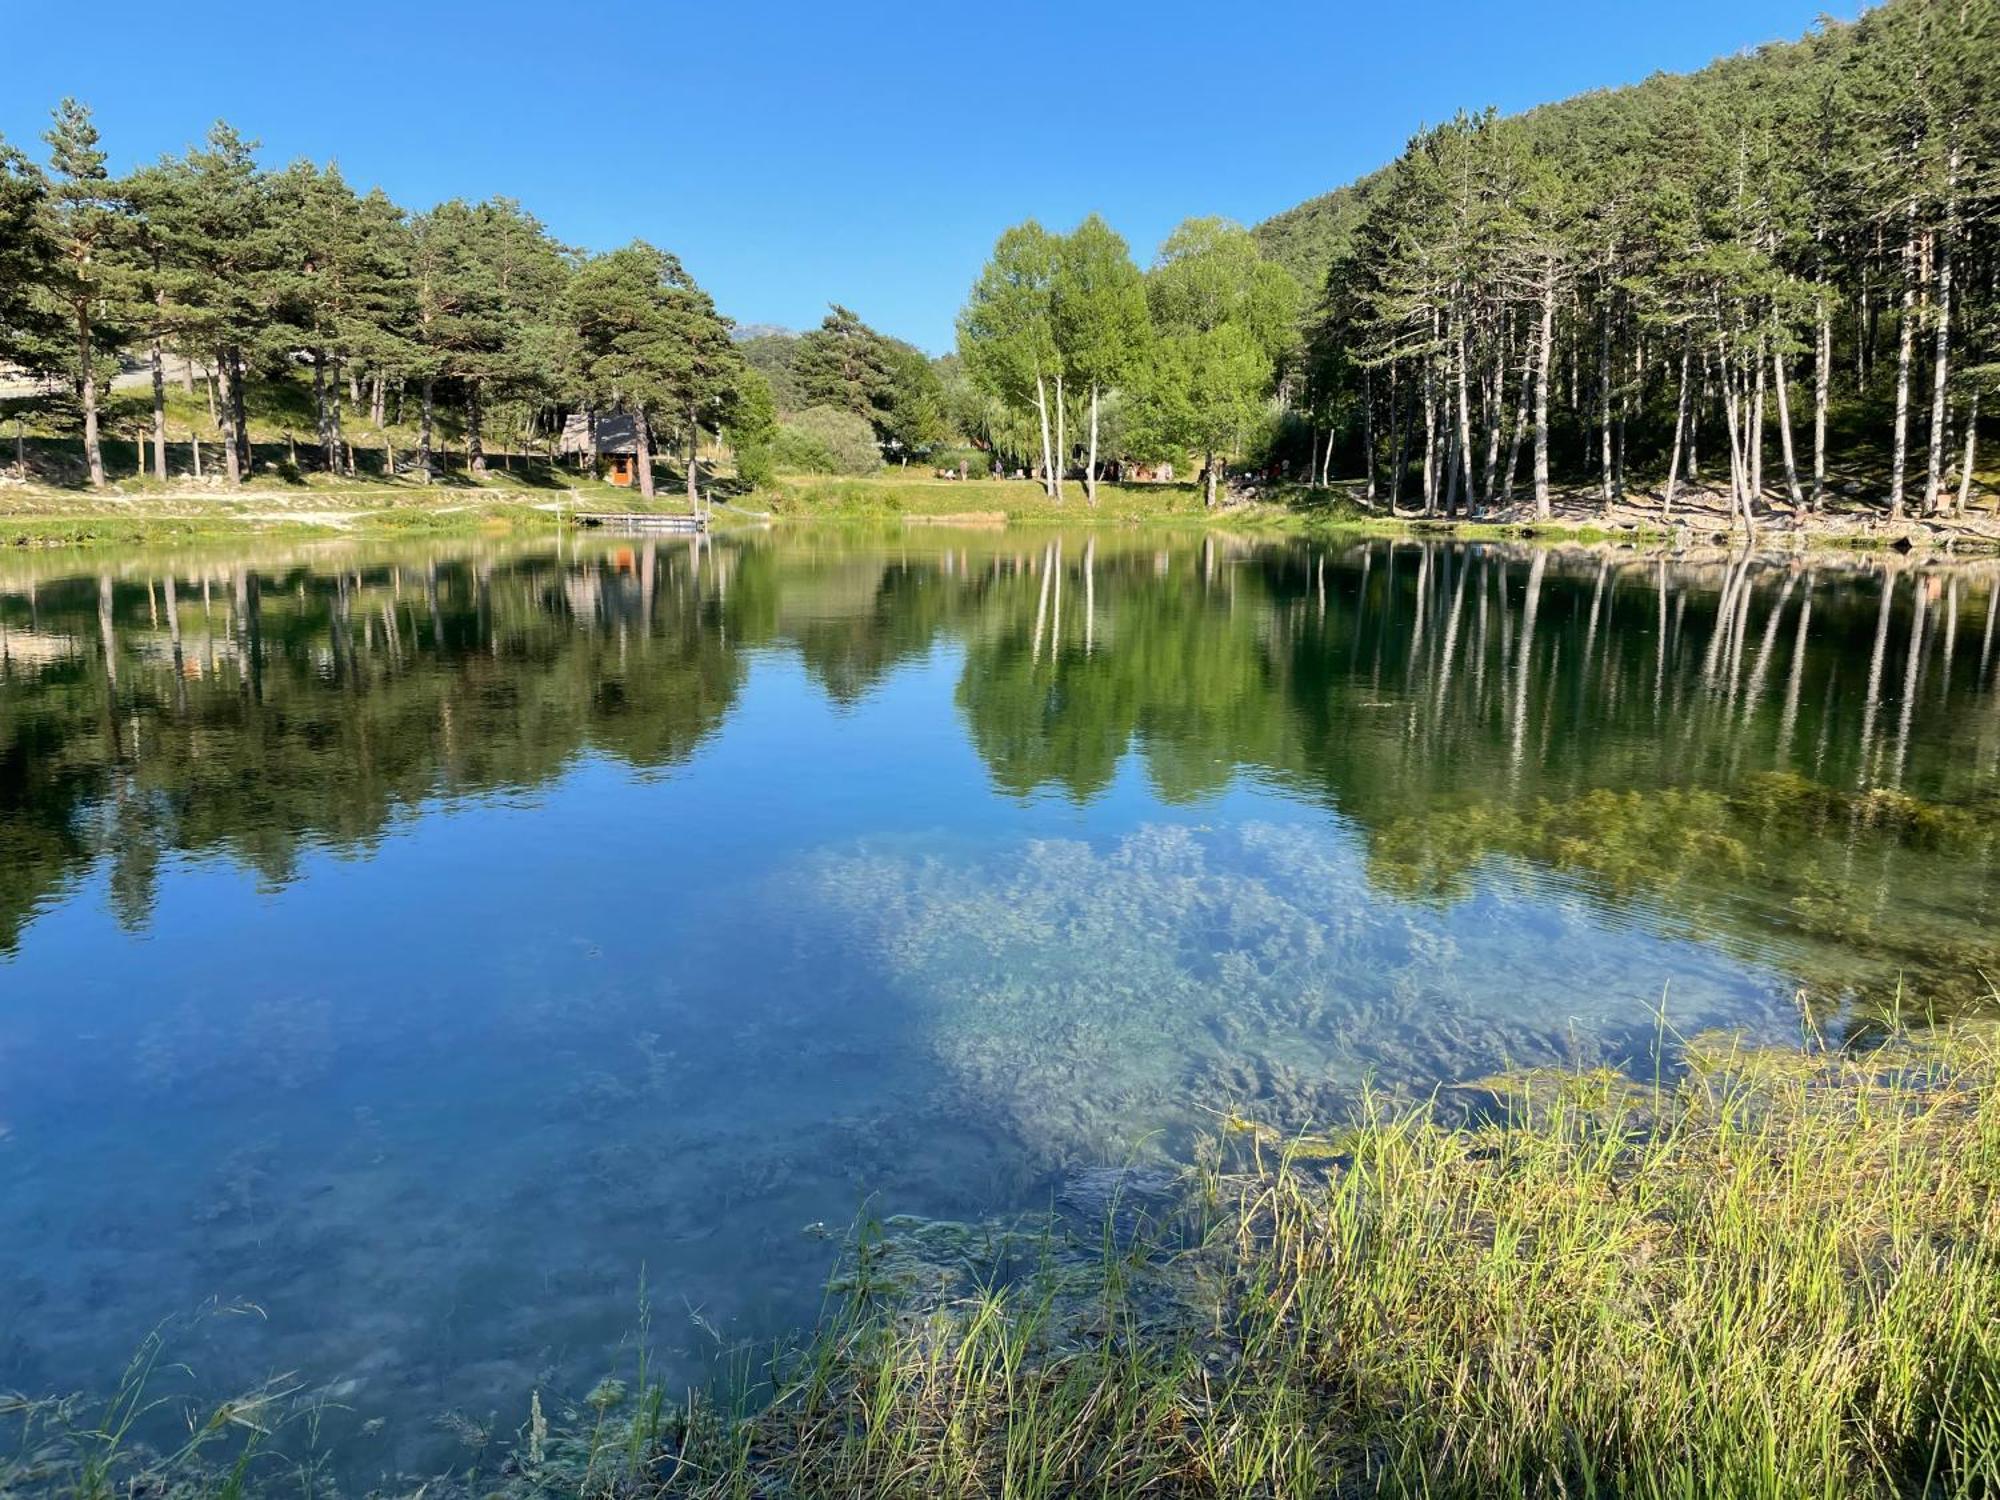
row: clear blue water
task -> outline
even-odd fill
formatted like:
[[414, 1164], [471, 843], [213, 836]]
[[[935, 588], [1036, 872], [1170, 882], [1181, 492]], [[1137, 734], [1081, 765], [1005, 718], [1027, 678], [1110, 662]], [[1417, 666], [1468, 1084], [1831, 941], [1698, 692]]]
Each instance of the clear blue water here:
[[655, 1348], [688, 1381], [812, 1317], [842, 1229], [862, 1211], [971, 1219], [1046, 1205], [1079, 1170], [1186, 1152], [1225, 1106], [1289, 1127], [1340, 1116], [1366, 1086], [1411, 1099], [1518, 1064], [1650, 1064], [1663, 998], [1673, 1031], [1865, 1026], [1897, 990], [1944, 1009], [1976, 1005], [2000, 958], [1994, 911], [2000, 763], [1993, 573], [1550, 557], [1491, 548], [1256, 543], [1175, 532], [747, 536], [713, 543], [443, 544], [8, 560], [0, 581], [0, 1388], [101, 1390], [152, 1325], [209, 1306], [255, 1306], [179, 1329], [174, 1352], [217, 1392], [284, 1371], [335, 1403], [326, 1437], [357, 1478], [457, 1462], [466, 1424], [511, 1431], [534, 1389], [577, 1394], [627, 1355], [644, 1285]]

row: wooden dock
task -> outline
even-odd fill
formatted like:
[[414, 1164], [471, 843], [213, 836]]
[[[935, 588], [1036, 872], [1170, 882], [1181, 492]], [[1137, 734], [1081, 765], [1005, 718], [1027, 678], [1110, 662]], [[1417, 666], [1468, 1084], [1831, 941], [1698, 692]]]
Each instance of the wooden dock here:
[[691, 534], [705, 532], [707, 528], [707, 517], [698, 514], [649, 512], [611, 513], [587, 511], [569, 512], [570, 521], [579, 526], [627, 531]]

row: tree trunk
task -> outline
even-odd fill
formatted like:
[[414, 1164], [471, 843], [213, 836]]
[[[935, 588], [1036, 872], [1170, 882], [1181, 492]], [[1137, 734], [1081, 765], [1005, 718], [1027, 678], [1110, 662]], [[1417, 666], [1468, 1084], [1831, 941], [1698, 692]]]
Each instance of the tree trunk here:
[[[1966, 439], [1955, 510], [1955, 514], [1961, 517], [1965, 514], [1969, 502], [1977, 451], [1977, 436], [1979, 416], [1980, 394], [1975, 386], [1970, 399], [1970, 405], [1966, 420]], [[1989, 603], [1989, 610], [1995, 607]]]
[[168, 476], [165, 395], [164, 351], [157, 327], [150, 342], [150, 355], [152, 398], [153, 467], [156, 480], [164, 483]]
[[1053, 495], [1059, 501], [1063, 499], [1063, 477], [1067, 462], [1066, 417], [1063, 378], [1059, 372], [1055, 378], [1055, 444], [1053, 480]]
[[226, 350], [218, 350], [215, 373], [216, 384], [220, 387], [217, 404], [227, 480], [233, 485], [241, 482], [240, 451], [236, 440], [235, 425], [235, 406], [229, 390], [231, 365]]
[[[339, 375], [339, 361], [336, 360], [333, 376], [331, 398], [328, 410], [328, 472], [339, 472], [342, 466], [344, 435], [343, 411]], [[353, 468], [350, 455], [346, 468], [351, 476]], [[352, 375], [348, 383], [352, 391]]]
[[1612, 416], [1612, 347], [1611, 300], [1607, 295], [1601, 319], [1599, 358], [1600, 476], [1601, 498], [1607, 507], [1615, 500]]
[[1490, 509], [1498, 497], [1499, 466], [1504, 424], [1502, 420], [1505, 398], [1504, 375], [1504, 356], [1496, 355], [1496, 362], [1487, 379], [1483, 382], [1483, 416], [1487, 426], [1487, 443], [1483, 458], [1479, 503], [1480, 510]]
[[94, 366], [93, 338], [87, 307], [80, 302], [76, 308], [79, 361], [79, 393], [84, 423], [83, 437], [90, 484], [94, 487], [102, 488], [106, 482], [100, 439], [97, 389]]
[[1763, 463], [1765, 440], [1765, 406], [1766, 378], [1763, 357], [1765, 338], [1760, 334], [1757, 343], [1753, 397], [1748, 405], [1748, 423], [1745, 435], [1746, 462], [1751, 503], [1761, 500], [1764, 492]]
[[328, 413], [326, 386], [325, 350], [316, 347], [311, 352], [313, 380], [313, 394], [316, 422], [316, 432], [323, 456], [324, 469], [330, 474], [337, 471], [337, 453], [332, 439]]
[[422, 383], [418, 463], [421, 483], [428, 485], [433, 482], [434, 476], [432, 447], [434, 404], [434, 378], [426, 374]]
[[1472, 516], [1476, 509], [1473, 475], [1468, 383], [1469, 342], [1464, 323], [1461, 318], [1458, 341], [1457, 400], [1457, 444], [1459, 451], [1459, 478], [1462, 482], [1467, 515]]
[[1057, 494], [1053, 477], [1053, 463], [1052, 446], [1045, 378], [1038, 373], [1036, 380], [1036, 407], [1038, 415], [1043, 464], [1042, 480], [1046, 498], [1053, 500]]
[[1898, 345], [1898, 367], [1894, 411], [1891, 485], [1889, 515], [1894, 522], [1903, 520], [1905, 505], [1905, 468], [1907, 461], [1911, 371], [1916, 303], [1917, 234], [1915, 226], [1915, 205], [1913, 201], [1909, 209], [1910, 220], [1909, 237], [1904, 256], [1905, 271]]
[[1541, 321], [1537, 346], [1537, 384], [1535, 406], [1534, 480], [1535, 512], [1538, 519], [1548, 519], [1552, 515], [1549, 472], [1549, 401], [1556, 290], [1554, 268], [1552, 264], [1547, 267], [1542, 300]]
[[1089, 450], [1086, 474], [1087, 503], [1094, 509], [1097, 504], [1099, 421], [1099, 385], [1093, 380], [1091, 387], [1090, 411]]
[[1948, 423], [1949, 335], [1952, 304], [1953, 262], [1951, 252], [1951, 229], [1949, 222], [1940, 238], [1937, 277], [1937, 296], [1934, 310], [1935, 332], [1932, 411], [1930, 420], [1929, 447], [1923, 510], [1926, 515], [1935, 514], [1939, 509]]
[[700, 502], [698, 459], [698, 439], [699, 435], [698, 412], [691, 405], [688, 412], [689, 448], [685, 479], [688, 503], [692, 511], [699, 511]]
[[1424, 422], [1424, 443], [1422, 479], [1423, 512], [1426, 517], [1437, 515], [1437, 429], [1435, 391], [1435, 358], [1427, 358], [1425, 363], [1423, 390]]
[[1218, 500], [1218, 492], [1217, 455], [1210, 450], [1205, 456], [1206, 499], [1205, 504], [1208, 509], [1214, 509]]
[[[1364, 473], [1365, 477], [1364, 501], [1371, 509], [1377, 501], [1376, 466], [1373, 420], [1372, 387], [1372, 373], [1368, 367], [1363, 366]], [[1329, 470], [1334, 435], [1330, 424], [1324, 469]]]
[[229, 386], [229, 399], [232, 410], [239, 457], [240, 472], [247, 478], [254, 472], [254, 457], [247, 419], [245, 387], [247, 383], [240, 350], [233, 348], [229, 352], [231, 363], [231, 376]]
[[1676, 416], [1669, 471], [1665, 486], [1662, 515], [1662, 521], [1669, 519], [1676, 494], [1687, 426], [1690, 384], [1691, 342], [1691, 337], [1684, 344], [1679, 376]]
[[1405, 380], [1400, 377], [1398, 364], [1391, 364], [1391, 420], [1395, 429], [1394, 456], [1390, 472], [1389, 506], [1392, 514], [1399, 508], [1402, 485], [1406, 476], [1408, 449], [1412, 420], [1412, 408]]
[[1789, 497], [1795, 509], [1803, 509], [1804, 497], [1797, 471], [1789, 405], [1788, 384], [1783, 354], [1773, 349], [1772, 366], [1780, 425], [1781, 449]]
[[386, 380], [382, 372], [378, 371], [373, 375], [370, 412], [370, 422], [378, 429], [385, 425], [386, 407]]
[[1511, 506], [1520, 452], [1528, 428], [1529, 403], [1534, 383], [1531, 365], [1524, 358], [1519, 375], [1515, 409], [1500, 493], [1502, 506]]
[[[641, 497], [649, 501], [655, 498], [655, 486], [653, 468], [653, 450], [648, 415], [644, 406], [635, 406], [633, 425], [636, 463]], [[695, 466], [691, 456], [688, 468], [690, 497], [697, 493]], [[477, 391], [476, 381], [472, 390]]]
[[466, 406], [468, 459], [469, 472], [475, 477], [483, 477], [488, 469], [483, 445], [482, 422], [482, 383], [475, 380], [468, 383]]
[[1814, 425], [1814, 459], [1811, 509], [1817, 512], [1824, 503], [1826, 472], [1826, 437], [1831, 355], [1831, 320], [1827, 301], [1823, 295], [1818, 300], [1818, 341], [1815, 362]]

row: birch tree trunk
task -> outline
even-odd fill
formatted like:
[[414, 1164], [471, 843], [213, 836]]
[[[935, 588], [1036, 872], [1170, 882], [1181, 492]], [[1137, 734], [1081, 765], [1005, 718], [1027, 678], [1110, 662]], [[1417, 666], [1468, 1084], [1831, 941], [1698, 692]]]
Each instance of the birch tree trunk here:
[[1789, 497], [1795, 509], [1803, 509], [1804, 497], [1797, 471], [1788, 396], [1788, 383], [1783, 355], [1774, 348], [1772, 356], [1772, 367], [1780, 425], [1781, 449]]
[[1670, 518], [1673, 503], [1676, 496], [1688, 416], [1691, 354], [1691, 339], [1684, 344], [1680, 366], [1675, 427], [1669, 469], [1664, 492], [1662, 520]]
[[1437, 515], [1437, 429], [1435, 395], [1435, 359], [1427, 359], [1425, 364], [1423, 396], [1424, 414], [1424, 450], [1422, 476], [1423, 514], [1428, 517]]
[[1831, 344], [1831, 320], [1827, 299], [1822, 295], [1818, 300], [1818, 341], [1815, 362], [1814, 458], [1811, 509], [1817, 513], [1824, 503], [1826, 471], [1826, 434], [1830, 376]]
[[1087, 503], [1093, 508], [1097, 506], [1099, 419], [1100, 388], [1094, 380], [1091, 385], [1090, 400], [1089, 449], [1086, 472], [1086, 485]]
[[1971, 396], [1966, 422], [1966, 439], [1955, 510], [1955, 514], [1961, 517], [1965, 514], [1969, 502], [1977, 451], [1977, 437], [1980, 401], [1980, 392], [1975, 388]]
[[1468, 338], [1462, 318], [1459, 329], [1457, 371], [1457, 426], [1456, 443], [1459, 461], [1459, 476], [1455, 480], [1455, 486], [1461, 479], [1467, 514], [1472, 515], [1476, 507], [1473, 477], [1467, 365], [1469, 352]]
[[1762, 498], [1764, 492], [1763, 473], [1766, 380], [1764, 359], [1765, 339], [1760, 333], [1757, 343], [1753, 397], [1748, 405], [1745, 438], [1745, 452], [1749, 502], [1753, 504]]
[[1487, 424], [1487, 442], [1483, 457], [1479, 502], [1480, 510], [1489, 509], [1497, 499], [1500, 455], [1504, 424], [1501, 419], [1505, 399], [1504, 378], [1505, 360], [1496, 355], [1496, 364], [1485, 384], [1486, 389], [1483, 401], [1483, 414]]
[[1400, 503], [1400, 493], [1407, 466], [1407, 452], [1412, 417], [1411, 406], [1405, 387], [1407, 383], [1399, 380], [1397, 366], [1391, 365], [1391, 418], [1396, 430], [1394, 460], [1391, 468], [1389, 504], [1393, 515]]
[[1948, 421], [1949, 335], [1952, 304], [1952, 278], [1951, 231], [1949, 221], [1940, 241], [1938, 260], [1933, 373], [1933, 393], [1923, 511], [1927, 515], [1935, 514], [1939, 507]]
[[1611, 385], [1612, 377], [1612, 336], [1610, 300], [1607, 296], [1602, 316], [1599, 353], [1600, 483], [1601, 498], [1608, 507], [1615, 499]]
[[1891, 521], [1903, 520], [1905, 505], [1905, 470], [1908, 454], [1908, 427], [1916, 297], [1917, 232], [1915, 226], [1915, 204], [1913, 200], [1909, 208], [1910, 226], [1904, 257], [1905, 271], [1898, 345], [1898, 368], [1894, 412], [1890, 506]]
[[1045, 495], [1052, 500], [1056, 498], [1056, 490], [1054, 484], [1050, 425], [1046, 397], [1045, 378], [1038, 373], [1036, 379], [1036, 405], [1039, 422], [1043, 464], [1042, 478]]
[[1052, 494], [1057, 501], [1063, 500], [1063, 473], [1066, 468], [1067, 452], [1066, 422], [1063, 377], [1059, 372], [1055, 378], [1055, 448], [1052, 475], [1053, 487]]
[[[1364, 479], [1364, 501], [1371, 509], [1377, 498], [1376, 468], [1372, 396], [1372, 372], [1364, 365], [1363, 372]], [[1322, 473], [1329, 469], [1334, 433], [1329, 429], [1325, 462]]]
[[1530, 398], [1533, 382], [1531, 367], [1524, 359], [1521, 369], [1514, 416], [1500, 494], [1502, 506], [1511, 506], [1519, 455], [1527, 430]]
[[1547, 269], [1543, 290], [1540, 331], [1537, 346], [1537, 386], [1535, 404], [1534, 490], [1536, 518], [1547, 519], [1552, 515], [1549, 479], [1549, 398], [1555, 306], [1555, 281], [1552, 263]]

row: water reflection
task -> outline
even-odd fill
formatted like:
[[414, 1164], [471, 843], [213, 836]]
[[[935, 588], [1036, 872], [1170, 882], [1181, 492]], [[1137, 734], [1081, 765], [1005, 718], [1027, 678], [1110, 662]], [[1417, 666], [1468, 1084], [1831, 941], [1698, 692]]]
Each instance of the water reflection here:
[[[157, 1316], [214, 1295], [254, 1297], [271, 1323], [207, 1336], [216, 1380], [295, 1366], [326, 1382], [359, 1423], [396, 1413], [512, 1411], [530, 1385], [588, 1382], [631, 1321], [642, 1266], [686, 1372], [809, 1311], [829, 1251], [801, 1226], [845, 1220], [868, 1194], [885, 1210], [970, 1215], [1042, 1201], [1074, 1167], [1184, 1147], [1215, 1105], [1295, 1124], [1346, 1108], [1363, 1082], [1420, 1093], [1515, 1062], [1643, 1059], [1663, 991], [1677, 1026], [1796, 1027], [1795, 991], [1824, 1025], [1850, 1025], [1891, 1004], [1978, 1005], [2000, 960], [1992, 928], [2000, 790], [1994, 564], [1952, 568], [1391, 543], [1325, 545], [1171, 533], [911, 532], [887, 538], [838, 533], [553, 545], [367, 546], [0, 562], [0, 1192], [0, 1386], [98, 1384]], [[401, 1421], [367, 1464], [435, 1463], [434, 1428]]]
[[[852, 709], [894, 669], [948, 643], [964, 652], [954, 694], [970, 741], [1005, 792], [1099, 797], [1135, 753], [1159, 798], [1184, 803], [1249, 775], [1337, 808], [1380, 844], [1465, 844], [1464, 816], [1537, 818], [1594, 793], [1719, 792], [1742, 864], [1769, 866], [1838, 811], [1844, 864], [1923, 843], [1921, 887], [1983, 878], [2000, 745], [1993, 568], [1866, 567], [1719, 556], [1705, 562], [1433, 544], [1257, 545], [1236, 539], [1057, 535], [615, 543], [575, 553], [500, 547], [308, 552], [232, 562], [129, 557], [86, 573], [16, 562], [0, 581], [0, 948], [13, 949], [28, 918], [103, 863], [120, 920], [144, 926], [163, 853], [224, 854], [281, 883], [310, 845], [364, 852], [396, 815], [428, 800], [543, 785], [592, 752], [650, 771], [679, 765], [725, 722], [757, 651], [785, 650], [833, 702]], [[1590, 850], [1502, 849], [1592, 874]], [[1868, 910], [1886, 918], [1899, 881], [1876, 879]], [[1812, 830], [1792, 818], [1787, 796], [1821, 809]], [[1487, 849], [1438, 847], [1425, 857], [1462, 862]], [[1578, 831], [1586, 843], [1617, 839], [1608, 826]]]

